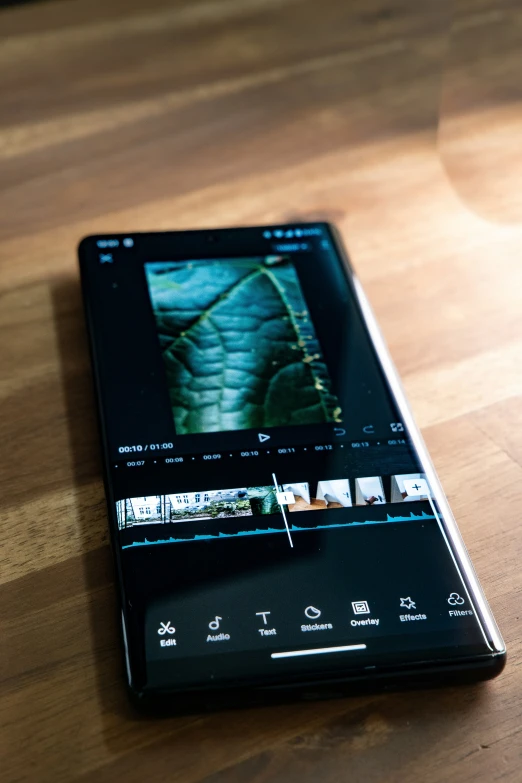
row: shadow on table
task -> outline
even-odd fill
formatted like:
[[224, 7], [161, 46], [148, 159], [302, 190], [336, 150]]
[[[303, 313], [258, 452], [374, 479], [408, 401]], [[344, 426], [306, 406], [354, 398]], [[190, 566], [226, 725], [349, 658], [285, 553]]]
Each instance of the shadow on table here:
[[125, 674], [119, 636], [118, 606], [114, 586], [114, 572], [109, 540], [106, 509], [102, 479], [101, 453], [98, 436], [98, 429], [87, 339], [79, 280], [67, 277], [52, 284], [51, 292], [69, 441], [77, 511], [76, 517], [81, 527], [82, 551], [78, 553], [82, 568], [90, 615], [91, 647], [95, 658], [98, 689], [103, 715], [117, 714], [122, 719], [136, 721], [137, 717], [125, 694]]
[[[488, 698], [488, 688], [478, 686], [350, 698], [337, 701], [306, 703], [237, 711], [157, 721], [144, 719], [133, 710], [125, 692], [125, 675], [119, 635], [119, 620], [103, 493], [102, 474], [95, 407], [79, 280], [67, 277], [52, 284], [52, 298], [74, 479], [77, 514], [81, 527], [82, 551], [78, 553], [87, 595], [91, 639], [86, 641], [86, 657], [92, 649], [98, 691], [94, 709], [101, 712], [103, 741], [116, 758], [127, 753], [130, 773], [134, 769], [132, 764], [152, 760], [160, 752], [164, 769], [171, 762], [178, 771], [203, 766], [205, 776], [236, 762], [242, 768], [246, 779], [255, 776], [258, 763], [264, 766], [283, 747], [320, 762], [322, 757], [350, 754], [352, 778], [365, 774], [368, 780], [375, 780], [375, 748], [396, 743], [401, 736], [402, 755], [393, 754], [390, 768], [418, 757], [460, 730], [466, 719], [483, 710]], [[95, 711], [92, 720], [100, 721]]]

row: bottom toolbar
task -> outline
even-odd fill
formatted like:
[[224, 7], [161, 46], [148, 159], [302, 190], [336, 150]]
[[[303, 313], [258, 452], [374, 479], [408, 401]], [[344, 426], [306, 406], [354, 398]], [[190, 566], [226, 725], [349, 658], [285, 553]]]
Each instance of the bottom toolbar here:
[[[467, 599], [456, 592], [451, 592], [448, 597], [439, 599], [439, 611], [433, 613], [411, 597], [397, 597], [394, 607], [392, 602], [380, 602], [380, 606], [361, 600], [349, 602], [343, 617], [336, 616], [334, 625], [332, 613], [325, 607], [309, 605], [302, 612], [301, 619], [297, 616], [290, 619], [270, 610], [250, 612], [248, 617], [230, 615], [222, 608], [223, 614], [214, 616], [206, 625], [203, 623], [199, 631], [200, 642], [210, 643], [223, 642], [230, 642], [235, 632], [251, 634], [251, 641], [287, 635], [289, 624], [294, 631], [300, 629], [301, 633], [318, 633], [331, 632], [352, 633], [352, 629], [363, 629], [366, 635], [369, 629], [379, 629], [384, 634], [397, 632], [401, 623], [423, 622], [427, 625], [440, 623], [441, 614], [455, 619], [472, 617], [475, 613], [468, 605]], [[179, 636], [171, 619], [160, 620], [157, 629], [159, 648], [178, 647]], [[191, 625], [189, 636], [193, 636], [197, 629]], [[451, 609], [457, 604], [465, 608], [458, 610]], [[363, 619], [359, 619], [359, 615], [368, 615]]]

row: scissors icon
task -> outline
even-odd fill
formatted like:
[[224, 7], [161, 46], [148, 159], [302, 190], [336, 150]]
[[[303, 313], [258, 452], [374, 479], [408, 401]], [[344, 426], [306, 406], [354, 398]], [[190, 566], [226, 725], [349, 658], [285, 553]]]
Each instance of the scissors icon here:
[[167, 623], [160, 622], [160, 627], [157, 631], [159, 635], [165, 635], [166, 633], [173, 634], [175, 633], [175, 628], [171, 625], [170, 621], [167, 621]]

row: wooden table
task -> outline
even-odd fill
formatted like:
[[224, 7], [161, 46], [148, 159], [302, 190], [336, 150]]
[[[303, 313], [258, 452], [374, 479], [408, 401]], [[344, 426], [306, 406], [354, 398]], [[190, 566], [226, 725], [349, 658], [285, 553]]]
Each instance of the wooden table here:
[[[386, 781], [401, 783], [522, 780], [521, 560], [522, 556], [522, 204], [521, 13], [515, 2], [461, 1], [451, 22], [449, 2], [310, 0], [62, 0], [0, 11], [0, 356], [2, 509], [0, 765], [2, 783], [18, 781], [180, 781], [184, 783]], [[96, 429], [75, 257], [76, 242], [85, 233], [241, 224], [320, 217], [338, 222], [384, 330], [481, 579], [509, 648], [509, 663], [502, 677], [486, 685], [154, 721], [139, 719], [128, 706], [123, 686]]]

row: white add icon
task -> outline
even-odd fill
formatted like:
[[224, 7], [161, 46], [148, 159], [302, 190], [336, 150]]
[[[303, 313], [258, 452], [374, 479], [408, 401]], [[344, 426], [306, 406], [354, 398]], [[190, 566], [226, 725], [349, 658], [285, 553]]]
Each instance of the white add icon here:
[[158, 629], [157, 633], [160, 635], [170, 634], [174, 634], [176, 629], [171, 625], [170, 621], [165, 622], [167, 623], [160, 622], [160, 626]]
[[429, 490], [428, 485], [426, 480], [421, 478], [416, 479], [404, 479], [404, 489], [408, 497], [417, 496], [429, 496]]

